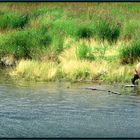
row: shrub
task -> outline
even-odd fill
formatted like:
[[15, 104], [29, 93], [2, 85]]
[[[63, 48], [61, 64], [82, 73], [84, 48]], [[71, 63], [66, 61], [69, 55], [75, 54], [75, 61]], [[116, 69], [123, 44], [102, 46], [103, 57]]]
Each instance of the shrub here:
[[[9, 34], [0, 38], [0, 51], [1, 55], [10, 54], [14, 54], [19, 58], [34, 58], [39, 55], [41, 55], [41, 50], [42, 52], [45, 48], [47, 50], [48, 46], [49, 48], [50, 40], [49, 35], [48, 38], [47, 37], [47, 35], [45, 36], [47, 38], [44, 38], [41, 37], [43, 36], [40, 32], [31, 30], [22, 30], [24, 31], [20, 31], [10, 34]], [[48, 39], [49, 41], [47, 43], [47, 39]], [[44, 40], [43, 40], [41, 39], [45, 39]], [[46, 39], [46, 43], [45, 40]]]
[[93, 30], [91, 28], [85, 27], [80, 27], [77, 32], [76, 35], [80, 38], [91, 38], [93, 35]]
[[27, 15], [24, 15], [17, 17], [15, 21], [13, 20], [11, 24], [11, 27], [14, 28], [22, 28], [27, 24], [29, 20], [29, 16]]
[[133, 41], [129, 46], [125, 46], [121, 48], [119, 53], [120, 55], [121, 63], [125, 64], [126, 63], [135, 63], [133, 62], [140, 59], [140, 41], [134, 41], [136, 42]]
[[0, 29], [13, 28], [22, 28], [28, 23], [29, 19], [28, 15], [22, 15], [15, 13], [11, 13], [7, 12], [0, 15], [0, 17], [1, 21], [0, 19]]
[[96, 31], [97, 35], [102, 41], [107, 40], [112, 43], [112, 42], [116, 42], [120, 34], [120, 25], [119, 24], [111, 23], [106, 20], [100, 20], [96, 26]]
[[30, 56], [31, 50], [31, 46], [32, 48], [34, 44], [33, 43], [35, 42], [31, 42], [34, 40], [32, 40], [33, 36], [32, 38], [32, 33], [27, 31], [21, 31], [23, 32], [19, 32], [9, 35], [6, 39], [3, 45], [6, 46], [4, 47], [8, 49], [6, 50], [10, 52], [8, 53], [12, 53], [14, 54], [18, 57], [25, 57], [23, 58], [32, 57]]

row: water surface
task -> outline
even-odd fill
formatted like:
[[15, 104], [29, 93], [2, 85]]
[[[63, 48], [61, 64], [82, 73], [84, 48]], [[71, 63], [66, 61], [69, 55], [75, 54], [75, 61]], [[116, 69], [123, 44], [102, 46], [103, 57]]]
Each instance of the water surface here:
[[[139, 87], [135, 88], [126, 88], [122, 85], [101, 85], [93, 83], [61, 83], [58, 82], [54, 83], [33, 83], [29, 82], [25, 83], [20, 83], [20, 81], [14, 84], [10, 81], [6, 80], [0, 80], [0, 137], [7, 137], [13, 138], [22, 137], [39, 137], [37, 138], [46, 137], [52, 138], [63, 137], [78, 137], [82, 138], [107, 137], [140, 137], [140, 104]], [[86, 87], [91, 87], [91, 86], [103, 89], [107, 89], [119, 92], [124, 95], [117, 95], [111, 94], [106, 91], [94, 91], [83, 89]]]

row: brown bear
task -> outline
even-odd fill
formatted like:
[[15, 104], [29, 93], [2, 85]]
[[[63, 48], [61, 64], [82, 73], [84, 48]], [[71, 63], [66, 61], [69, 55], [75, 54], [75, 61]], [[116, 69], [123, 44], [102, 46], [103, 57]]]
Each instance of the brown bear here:
[[131, 80], [132, 84], [133, 84], [135, 85], [135, 81], [140, 78], [140, 63], [138, 63], [135, 68], [135, 71], [134, 76]]

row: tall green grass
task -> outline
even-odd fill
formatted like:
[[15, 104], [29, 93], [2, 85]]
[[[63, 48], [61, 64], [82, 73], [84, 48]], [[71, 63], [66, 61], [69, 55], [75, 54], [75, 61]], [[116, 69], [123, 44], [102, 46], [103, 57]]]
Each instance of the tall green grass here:
[[83, 26], [79, 27], [76, 34], [78, 38], [84, 38], [82, 39], [87, 38], [85, 39], [92, 38], [94, 35], [94, 30], [91, 28], [87, 26], [83, 27], [81, 27]]
[[26, 15], [19, 14], [21, 13], [9, 12], [4, 12], [0, 14], [0, 29], [15, 28], [23, 28], [29, 21], [29, 16], [25, 14]]
[[140, 26], [140, 23], [136, 20], [131, 20], [127, 22], [126, 22], [123, 27], [122, 34], [123, 39], [127, 40], [131, 40], [136, 38], [138, 36], [140, 29], [139, 30]]
[[76, 55], [78, 59], [85, 59], [94, 60], [95, 58], [92, 52], [92, 48], [91, 47], [86, 45], [87, 44], [81, 44], [77, 47], [76, 51]]
[[110, 42], [110, 43], [115, 42], [116, 42], [120, 35], [121, 30], [120, 25], [119, 23], [114, 23], [108, 20], [100, 19], [102, 20], [100, 20], [95, 24], [97, 24], [96, 27], [96, 33], [99, 39], [102, 41], [106, 40]]
[[[47, 62], [54, 59], [56, 62], [52, 70], [54, 73], [52, 80], [58, 76], [56, 71], [59, 70], [62, 75], [59, 76], [61, 77], [74, 80], [79, 79], [100, 79], [119, 81], [123, 79], [129, 79], [131, 72], [129, 70], [129, 76], [125, 75], [126, 69], [118, 62], [120, 59], [122, 64], [127, 64], [134, 63], [139, 60], [140, 49], [139, 32], [140, 11], [138, 8], [139, 4], [115, 3], [108, 4], [104, 3], [77, 3], [79, 4], [71, 3], [68, 4], [64, 3], [58, 3], [58, 5], [54, 3], [46, 3], [45, 6], [39, 6], [35, 5], [30, 7], [28, 5], [28, 9], [25, 8], [25, 4], [14, 4], [5, 5], [0, 11], [0, 58], [13, 53], [18, 59], [25, 59], [30, 58], [38, 61], [27, 62], [29, 68], [24, 69], [27, 63], [23, 61], [18, 69], [23, 72], [21, 77], [27, 77], [29, 78], [38, 76], [40, 66], [42, 68], [40, 75], [41, 79], [43, 79], [42, 71], [49, 71], [50, 66], [45, 63], [46, 67], [44, 69], [44, 62], [40, 65], [38, 60], [43, 60]], [[120, 66], [122, 69], [119, 73], [119, 78], [117, 73]], [[35, 71], [38, 66], [38, 70], [32, 76], [32, 71]], [[102, 67], [101, 64], [99, 61], [106, 63]], [[111, 66], [110, 62], [116, 64]], [[108, 70], [108, 66], [110, 67], [110, 71]], [[20, 71], [16, 73], [20, 75]], [[114, 69], [113, 66], [117, 65]], [[61, 59], [59, 59], [61, 55]], [[113, 72], [111, 72], [112, 68]]]
[[51, 42], [51, 41], [50, 37], [46, 34], [43, 33], [39, 30], [32, 30], [29, 29], [25, 30], [19, 31], [11, 33], [10, 33], [6, 35], [2, 35], [0, 38], [0, 54], [1, 56], [9, 54], [13, 54], [18, 58], [28, 58], [32, 59], [37, 57], [38, 55], [42, 56], [41, 55], [40, 53], [45, 49], [47, 50]]
[[128, 46], [124, 46], [120, 48], [120, 55], [121, 63], [125, 64], [132, 63], [133, 63], [138, 60], [139, 62], [140, 58], [140, 41], [139, 40], [135, 40], [137, 41], [134, 41], [130, 44]]

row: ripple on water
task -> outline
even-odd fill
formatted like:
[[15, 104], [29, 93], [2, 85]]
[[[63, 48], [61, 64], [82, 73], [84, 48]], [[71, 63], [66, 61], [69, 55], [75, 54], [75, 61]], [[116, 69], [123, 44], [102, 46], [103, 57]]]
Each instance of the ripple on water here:
[[[26, 84], [26, 86], [22, 85], [22, 87], [11, 84], [0, 84], [0, 123], [0, 137], [140, 137], [140, 101], [139, 96], [121, 95], [120, 96], [111, 94], [107, 92], [97, 91], [92, 91], [83, 89], [84, 87], [88, 87], [93, 86], [92, 84], [85, 84], [53, 83], [34, 83], [30, 84]], [[99, 88], [108, 89], [119, 92], [137, 92], [133, 89], [122, 89], [121, 85], [114, 86], [110, 85], [94, 85]], [[67, 88], [67, 85], [70, 85], [70, 88]]]

